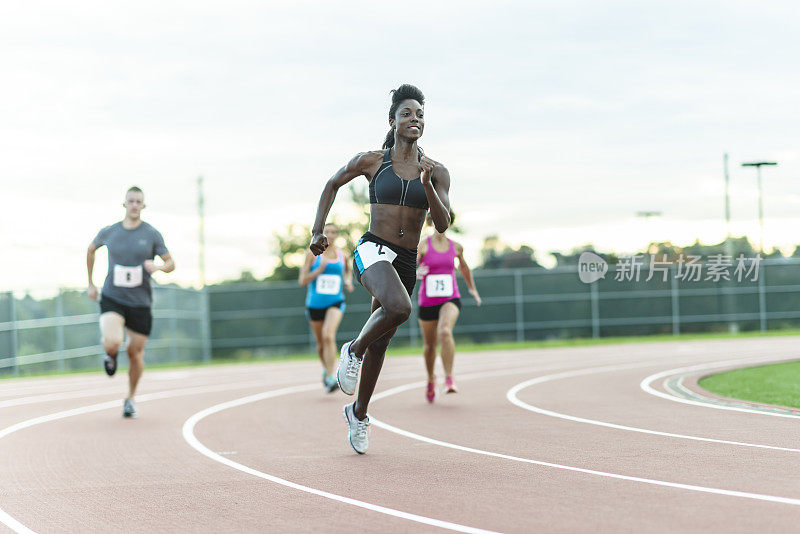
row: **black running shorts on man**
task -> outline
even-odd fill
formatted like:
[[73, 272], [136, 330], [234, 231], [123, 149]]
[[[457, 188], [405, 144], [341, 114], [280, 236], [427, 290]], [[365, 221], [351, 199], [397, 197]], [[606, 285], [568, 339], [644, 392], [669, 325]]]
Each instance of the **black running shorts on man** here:
[[353, 262], [357, 280], [361, 283], [361, 276], [367, 268], [380, 261], [387, 261], [394, 267], [409, 295], [412, 296], [416, 284], [417, 250], [403, 247], [393, 244], [367, 231], [360, 239], [354, 252]]
[[138, 307], [128, 306], [103, 295], [100, 301], [100, 305], [101, 313], [114, 312], [120, 315], [124, 318], [126, 327], [132, 331], [146, 336], [150, 335], [152, 328], [152, 315], [150, 307]]

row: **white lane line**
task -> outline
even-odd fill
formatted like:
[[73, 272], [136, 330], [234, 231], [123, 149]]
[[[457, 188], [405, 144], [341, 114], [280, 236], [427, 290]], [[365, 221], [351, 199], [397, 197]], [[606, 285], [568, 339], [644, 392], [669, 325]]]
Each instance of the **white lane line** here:
[[[183, 425], [183, 436], [189, 445], [202, 454], [225, 465], [249, 474], [275, 483], [330, 499], [409, 520], [456, 531], [485, 533], [492, 532], [445, 521], [429, 518], [361, 501], [301, 485], [251, 468], [233, 461], [212, 451], [200, 442], [194, 434], [194, 428], [199, 421], [212, 414], [231, 408], [266, 399], [307, 390], [303, 386], [270, 391], [219, 404], [192, 415]], [[563, 368], [565, 364], [554, 364], [547, 366], [528, 366], [462, 375], [461, 379], [466, 379], [510, 375], [526, 372]], [[424, 386], [425, 382], [418, 382], [401, 387], [407, 389]], [[316, 384], [306, 386], [312, 390], [320, 387]], [[383, 396], [383, 394], [373, 396], [373, 401]], [[397, 378], [401, 375], [394, 375], [390, 378]], [[414, 372], [414, 376], [418, 376], [420, 372]]]
[[[562, 470], [627, 481], [704, 493], [800, 506], [800, 499], [717, 488], [708, 487], [612, 473], [520, 457], [463, 446], [427, 437], [398, 428], [378, 420], [371, 416], [371, 424], [397, 434], [426, 443], [456, 450], [482, 455]], [[372, 401], [383, 398], [419, 387], [425, 382], [418, 382], [413, 384], [392, 388], [373, 397]], [[474, 376], [462, 376], [460, 380], [479, 378]], [[640, 366], [645, 364], [632, 364], [628, 366], [618, 366], [622, 368]]]
[[[5, 408], [62, 400], [85, 398], [97, 396], [120, 394], [121, 391], [119, 387], [95, 386], [86, 387], [79, 389], [20, 397], [13, 398], [5, 400], [0, 400], [0, 408]], [[414, 377], [419, 375], [418, 370], [408, 370], [403, 373], [397, 370], [391, 378], [397, 378]], [[264, 380], [256, 382], [252, 381], [245, 383], [240, 383], [244, 387], [252, 383], [257, 386], [263, 385]], [[180, 374], [180, 378], [186, 378], [190, 376], [188, 372]], [[172, 380], [179, 376], [172, 373], [168, 379]], [[150, 378], [150, 380], [159, 380], [158, 374]], [[194, 378], [201, 380], [206, 377], [202, 375]], [[231, 379], [236, 379], [239, 374], [230, 376]], [[290, 379], [291, 374], [287, 374], [287, 380]], [[199, 386], [205, 385], [203, 384], [196, 384]], [[464, 367], [469, 369], [469, 365]]]
[[678, 374], [688, 373], [726, 367], [736, 365], [740, 363], [752, 363], [773, 362], [777, 363], [788, 360], [785, 357], [779, 358], [773, 356], [756, 359], [732, 360], [720, 362], [677, 368], [654, 374], [644, 378], [640, 384], [640, 388], [647, 393], [671, 401], [696, 406], [714, 409], [786, 418], [792, 418], [796, 419], [800, 416], [791, 414], [771, 412], [753, 409], [709, 403], [686, 399], [656, 390], [651, 384], [657, 380]]
[[[70, 392], [66, 393], [57, 393], [46, 395], [27, 397], [5, 401], [0, 401], [0, 408], [53, 401], [106, 395], [107, 394], [115, 394], [119, 395], [121, 391], [118, 387], [113, 389]], [[264, 380], [251, 380], [246, 382], [240, 382], [224, 384], [194, 386], [170, 391], [189, 391], [185, 394], [193, 394], [191, 392], [200, 388], [202, 393], [209, 391], [224, 391], [230, 389], [243, 389], [249, 387], [256, 387], [264, 385]], [[149, 393], [136, 396], [137, 402], [145, 400], [151, 400], [158, 397], [151, 397], [157, 395], [161, 393]], [[223, 388], [217, 389], [206, 390], [202, 388]]]
[[13, 531], [18, 534], [36, 534], [35, 531], [31, 530], [27, 527], [5, 512], [0, 508], [0, 523], [1, 523], [7, 526]]
[[[20, 430], [32, 427], [41, 424], [74, 416], [82, 415], [108, 409], [119, 408], [120, 404], [119, 400], [114, 400], [71, 409], [29, 419], [15, 424], [0, 430], [0, 439]], [[174, 397], [239, 389], [244, 389], [263, 385], [264, 380], [251, 380], [253, 381], [191, 387], [139, 395], [137, 397], [137, 403]], [[0, 522], [15, 532], [27, 534], [34, 532], [15, 519], [6, 512], [0, 508]], [[418, 371], [412, 372], [402, 372], [389, 376], [390, 379], [404, 378], [419, 375]], [[311, 389], [321, 387], [317, 384], [307, 386]]]
[[401, 429], [377, 420], [371, 417], [371, 424], [409, 438], [435, 445], [466, 452], [552, 468], [604, 477], [692, 491], [736, 497], [800, 506], [800, 499], [722, 489], [637, 477], [570, 466], [508, 455], [459, 445], [430, 438]]
[[[65, 418], [119, 407], [119, 401], [108, 401], [30, 419], [0, 430], [0, 439], [17, 431], [47, 422]], [[137, 402], [142, 402], [180, 396], [237, 389], [243, 389], [256, 382], [263, 383], [263, 381], [253, 381], [248, 383], [226, 384], [211, 386], [200, 386], [141, 395], [137, 397]], [[27, 534], [33, 532], [0, 508], [0, 522], [16, 532]], [[489, 376], [489, 373], [476, 373], [470, 376], [462, 376], [462, 379], [476, 378]], [[539, 368], [528, 368], [528, 370], [545, 370], [549, 367], [538, 367]], [[509, 374], [527, 370], [522, 369], [518, 371], [504, 371]], [[373, 400], [387, 395], [380, 394], [375, 396]], [[563, 364], [550, 367], [551, 368], [563, 368]], [[390, 378], [400, 378], [399, 374]], [[418, 387], [424, 383], [419, 383], [414, 387]], [[402, 373], [406, 375], [411, 373]]]
[[601, 366], [578, 371], [572, 371], [548, 375], [528, 380], [516, 385], [507, 391], [506, 397], [512, 404], [529, 411], [556, 418], [621, 430], [681, 439], [757, 448], [776, 450], [788, 452], [800, 452], [799, 449], [717, 439], [659, 431], [617, 424], [596, 420], [578, 417], [556, 412], [526, 403], [518, 398], [519, 392], [532, 386], [552, 381], [590, 374], [596, 374], [634, 368], [632, 366]]
[[[20, 430], [44, 423], [84, 414], [115, 408], [120, 409], [120, 400], [115, 400], [90, 405], [54, 413], [30, 419], [20, 422], [0, 430], [0, 439]], [[169, 398], [205, 393], [226, 391], [251, 387], [263, 386], [263, 380], [234, 384], [224, 384], [192, 387], [147, 394], [137, 396], [137, 403]], [[34, 532], [0, 508], [0, 522], [15, 532], [22, 534], [29, 534]], [[319, 384], [314, 386], [319, 388]]]
[[494, 532], [427, 517], [373, 504], [298, 484], [254, 469], [233, 461], [210, 450], [198, 440], [194, 434], [194, 429], [197, 423], [209, 415], [231, 408], [262, 400], [299, 392], [320, 389], [317, 383], [312, 385], [291, 387], [249, 396], [212, 406], [193, 415], [187, 419], [183, 426], [183, 437], [191, 447], [211, 459], [230, 467], [251, 475], [297, 490], [358, 507], [384, 514], [428, 525], [450, 530], [469, 533], [491, 533]]

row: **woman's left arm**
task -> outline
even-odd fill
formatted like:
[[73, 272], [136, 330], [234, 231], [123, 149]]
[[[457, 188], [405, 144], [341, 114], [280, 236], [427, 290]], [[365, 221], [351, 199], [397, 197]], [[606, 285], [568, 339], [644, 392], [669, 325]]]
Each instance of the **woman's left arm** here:
[[482, 301], [475, 285], [471, 270], [470, 269], [463, 256], [463, 247], [459, 244], [455, 244], [456, 251], [459, 262], [458, 268], [464, 279], [467, 284], [469, 293], [475, 298], [477, 305], [480, 306]]
[[450, 178], [449, 173], [445, 167], [424, 156], [423, 156], [420, 162], [421, 171], [421, 181], [425, 191], [429, 206], [431, 217], [435, 227], [438, 232], [442, 233], [446, 231], [450, 224], [449, 208], [450, 208], [449, 196]]

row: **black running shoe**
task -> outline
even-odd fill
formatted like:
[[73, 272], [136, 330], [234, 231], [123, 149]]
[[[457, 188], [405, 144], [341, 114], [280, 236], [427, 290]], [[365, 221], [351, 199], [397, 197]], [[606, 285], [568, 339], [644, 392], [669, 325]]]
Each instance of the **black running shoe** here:
[[113, 357], [107, 354], [106, 355], [103, 363], [105, 372], [108, 376], [112, 376], [115, 374], [117, 367], [116, 357]]

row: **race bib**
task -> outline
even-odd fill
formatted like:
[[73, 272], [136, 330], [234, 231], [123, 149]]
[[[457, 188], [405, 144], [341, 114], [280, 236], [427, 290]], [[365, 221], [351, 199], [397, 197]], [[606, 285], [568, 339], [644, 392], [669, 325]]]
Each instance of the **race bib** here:
[[316, 293], [324, 295], [335, 295], [340, 293], [342, 278], [338, 275], [322, 274], [317, 276], [316, 281]]
[[449, 297], [453, 295], [453, 276], [450, 274], [435, 274], [433, 275], [428, 275], [425, 280], [426, 297]]
[[387, 246], [372, 242], [366, 241], [357, 246], [356, 253], [361, 261], [364, 270], [376, 263], [382, 261], [386, 261], [391, 263], [398, 255]]
[[113, 285], [119, 287], [133, 288], [142, 285], [143, 277], [143, 269], [141, 265], [133, 267], [119, 265], [115, 265], [114, 270]]

